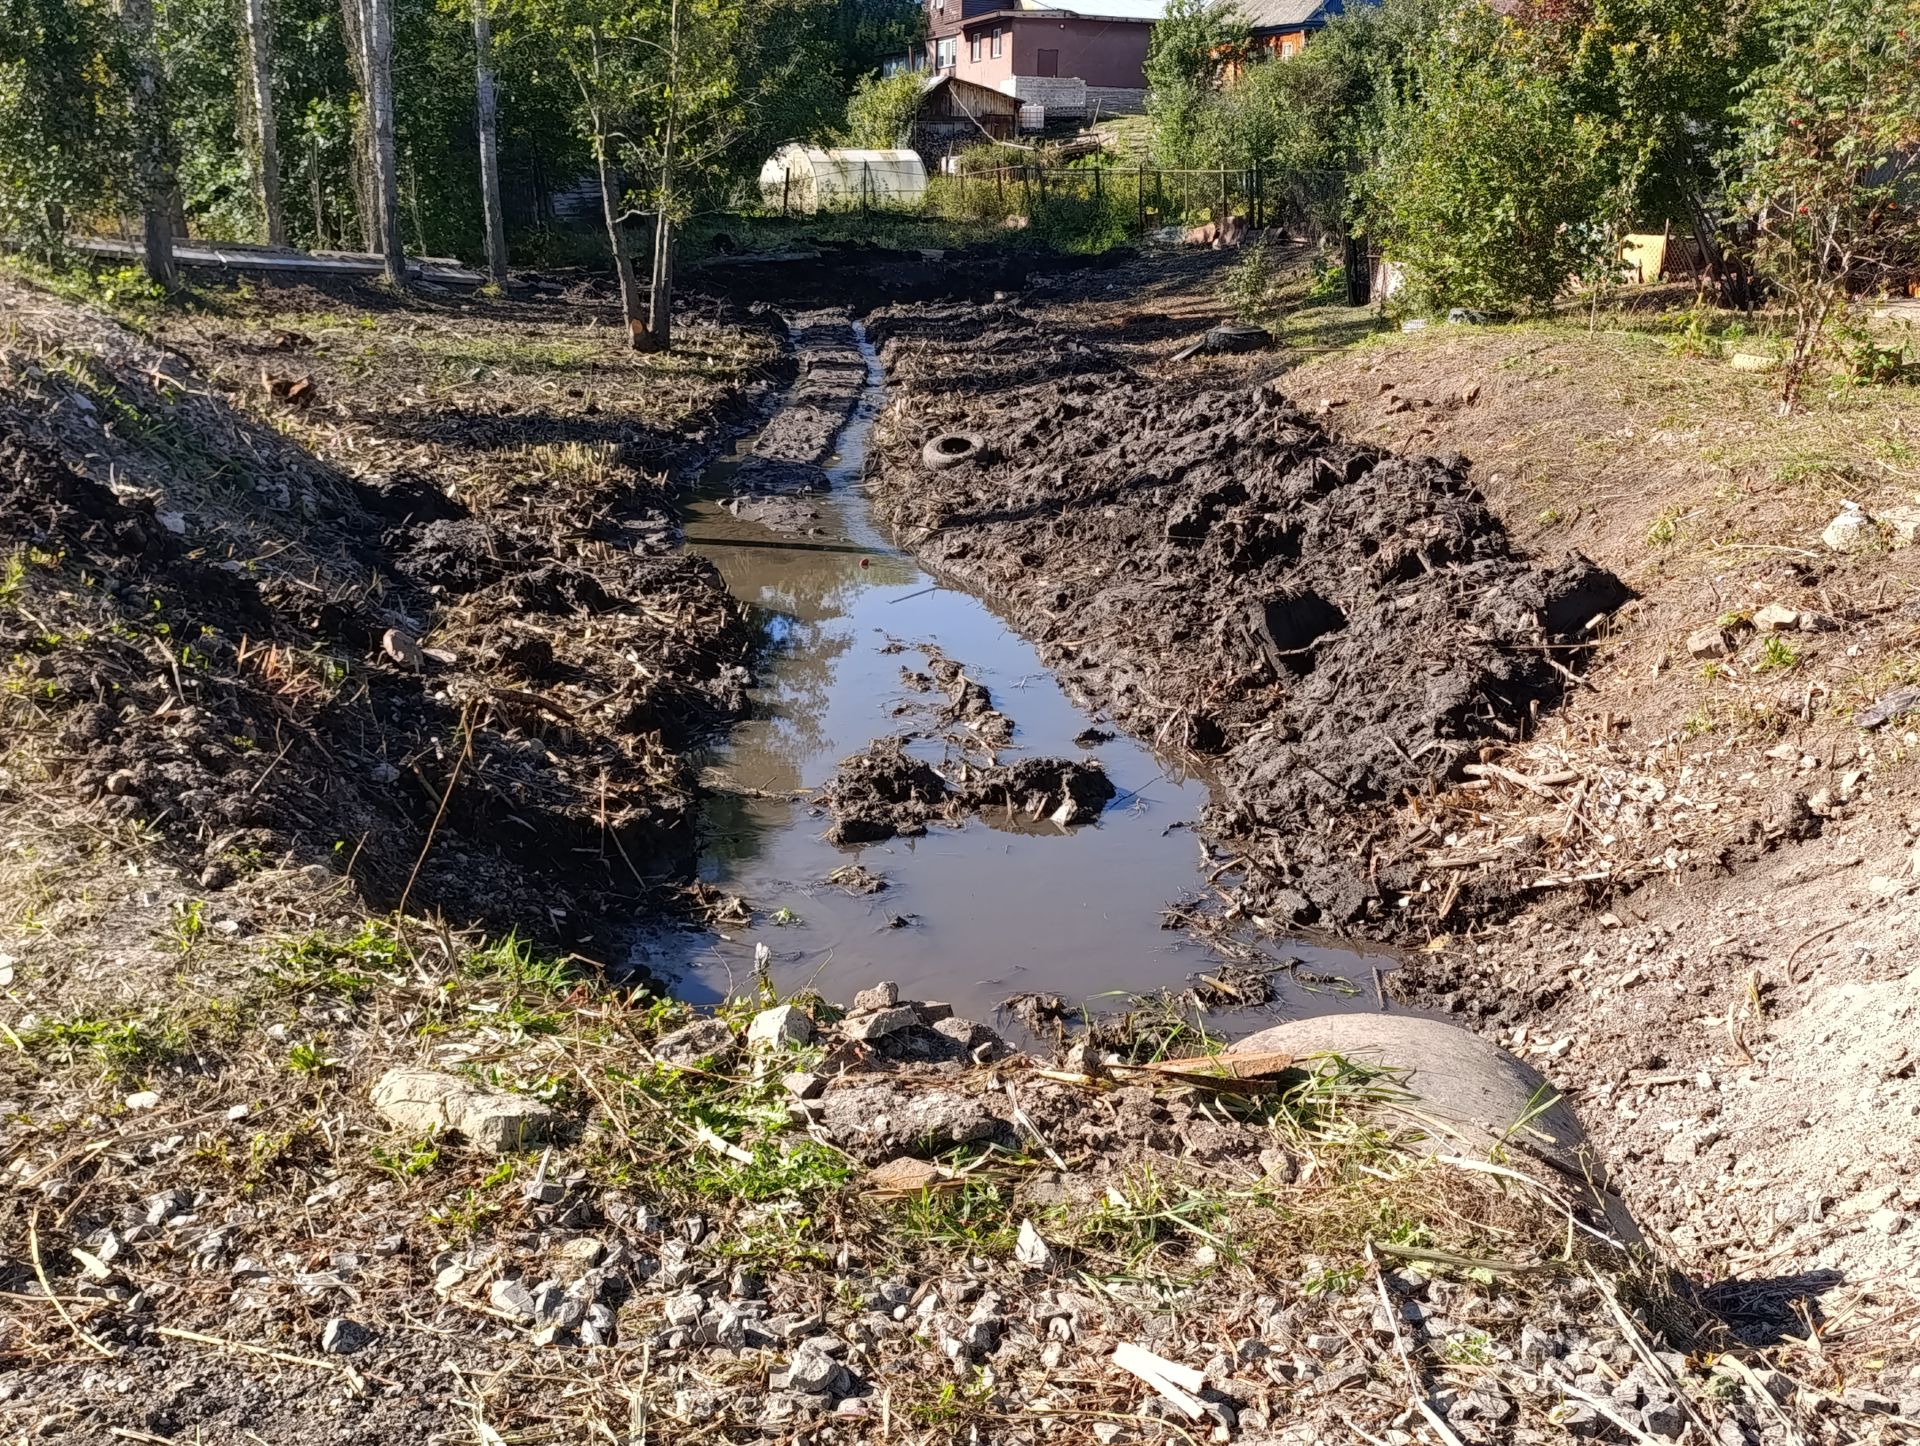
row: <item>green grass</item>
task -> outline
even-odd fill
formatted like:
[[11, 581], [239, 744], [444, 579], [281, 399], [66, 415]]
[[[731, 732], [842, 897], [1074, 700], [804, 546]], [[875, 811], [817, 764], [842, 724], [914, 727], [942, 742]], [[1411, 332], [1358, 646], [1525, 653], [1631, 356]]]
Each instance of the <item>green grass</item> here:
[[1800, 654], [1783, 638], [1777, 635], [1770, 635], [1762, 641], [1761, 658], [1754, 666], [1757, 673], [1791, 670], [1800, 660]]
[[156, 1071], [181, 1060], [192, 1053], [193, 1033], [183, 1021], [164, 1015], [124, 1017], [76, 1016], [43, 1020], [19, 1032], [21, 1043], [28, 1049], [70, 1064], [83, 1056], [92, 1058], [112, 1081], [143, 1082]]
[[266, 963], [267, 977], [282, 990], [296, 994], [332, 994], [354, 999], [370, 996], [377, 984], [405, 982], [400, 941], [390, 925], [378, 920], [368, 920], [355, 935], [343, 937], [322, 930], [282, 941], [269, 950]]

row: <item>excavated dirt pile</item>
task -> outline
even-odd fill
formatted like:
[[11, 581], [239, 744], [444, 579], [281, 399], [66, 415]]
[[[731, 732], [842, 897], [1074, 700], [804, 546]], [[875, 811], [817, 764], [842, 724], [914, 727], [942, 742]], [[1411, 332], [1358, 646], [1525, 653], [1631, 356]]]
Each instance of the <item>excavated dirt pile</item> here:
[[[21, 313], [32, 326], [0, 354], [0, 659], [11, 659], [0, 704], [0, 807], [31, 804], [41, 816], [151, 824], [210, 892], [283, 862], [349, 878], [370, 902], [432, 908], [506, 928], [556, 924], [578, 941], [587, 918], [628, 911], [692, 858], [694, 779], [684, 754], [694, 739], [743, 710], [750, 628], [707, 562], [666, 551], [673, 526], [656, 490], [611, 441], [580, 455], [523, 448], [461, 466], [461, 494], [400, 472], [351, 472], [270, 427], [231, 378], [229, 393], [168, 351], [88, 313], [21, 290]], [[686, 430], [717, 425], [710, 412], [690, 419]]]
[[[1520, 556], [1470, 483], [1464, 459], [1395, 456], [1334, 438], [1269, 385], [1216, 389], [1135, 374], [1092, 346], [1046, 331], [1008, 305], [890, 309], [871, 319], [896, 400], [877, 428], [878, 503], [924, 560], [1001, 602], [1074, 687], [1140, 734], [1203, 759], [1216, 784], [1213, 826], [1247, 854], [1262, 911], [1298, 921], [1391, 926], [1406, 881], [1381, 807], [1456, 775], [1486, 744], [1522, 736], [1537, 711], [1554, 705], [1595, 623], [1629, 596], [1620, 581], [1576, 553], [1548, 566]], [[978, 455], [951, 467], [926, 464], [927, 441], [952, 431], [985, 439]], [[1492, 906], [1503, 889], [1500, 881], [1456, 902], [1462, 910]]]

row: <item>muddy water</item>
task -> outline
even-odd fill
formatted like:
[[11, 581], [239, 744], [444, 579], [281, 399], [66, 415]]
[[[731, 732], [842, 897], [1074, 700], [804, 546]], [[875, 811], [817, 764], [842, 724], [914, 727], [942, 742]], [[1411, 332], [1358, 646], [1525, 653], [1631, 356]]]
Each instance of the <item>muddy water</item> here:
[[[753, 439], [715, 467], [684, 515], [689, 547], [714, 561], [730, 589], [760, 616], [767, 638], [751, 720], [736, 728], [706, 768], [702, 877], [752, 906], [752, 923], [714, 933], [649, 940], [638, 959], [693, 1001], [709, 1001], [751, 982], [756, 944], [770, 949], [772, 977], [783, 992], [809, 985], [838, 1000], [881, 978], [896, 980], [909, 997], [945, 999], [966, 1015], [985, 1019], [1009, 993], [1044, 990], [1100, 1007], [1137, 993], [1178, 987], [1222, 962], [1208, 947], [1160, 924], [1163, 907], [1200, 889], [1211, 869], [1194, 829], [1206, 800], [1205, 786], [1123, 735], [1089, 748], [1072, 741], [1097, 720], [1073, 704], [1031, 649], [980, 600], [934, 579], [880, 533], [859, 488], [868, 433], [882, 397], [878, 364], [862, 336], [870, 383], [827, 465], [834, 490], [805, 500], [820, 514], [804, 537], [733, 516], [723, 505], [729, 475]], [[911, 689], [901, 672], [926, 668], [928, 644], [961, 663], [1017, 727], [1002, 762], [1025, 756], [1099, 757], [1119, 793], [1097, 823], [1073, 829], [994, 818], [853, 849], [825, 842], [826, 818], [804, 802], [846, 758], [879, 737], [934, 726], [944, 695]], [[1373, 969], [1390, 961], [1303, 944], [1268, 951], [1299, 966], [1279, 979], [1283, 1015], [1376, 1007]], [[826, 881], [832, 870], [855, 862], [887, 880], [883, 892], [856, 895]], [[909, 750], [938, 763], [952, 757], [953, 743], [916, 737]], [[1210, 1024], [1234, 1032], [1273, 1022], [1265, 1010]]]

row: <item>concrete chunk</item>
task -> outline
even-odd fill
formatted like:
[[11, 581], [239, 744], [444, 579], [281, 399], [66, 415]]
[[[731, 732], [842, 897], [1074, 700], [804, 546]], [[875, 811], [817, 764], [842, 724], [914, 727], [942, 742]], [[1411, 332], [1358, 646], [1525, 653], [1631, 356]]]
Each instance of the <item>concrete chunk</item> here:
[[459, 1134], [474, 1146], [500, 1154], [524, 1148], [545, 1139], [554, 1116], [549, 1106], [529, 1098], [485, 1089], [462, 1077], [424, 1069], [403, 1067], [387, 1071], [374, 1084], [371, 1094], [373, 1106], [395, 1127], [417, 1137], [447, 1130]]

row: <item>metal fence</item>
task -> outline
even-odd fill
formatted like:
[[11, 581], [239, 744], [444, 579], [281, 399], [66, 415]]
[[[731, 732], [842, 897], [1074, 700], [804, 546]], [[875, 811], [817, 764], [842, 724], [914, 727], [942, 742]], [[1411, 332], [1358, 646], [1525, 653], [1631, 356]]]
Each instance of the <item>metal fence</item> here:
[[[1254, 229], [1274, 227], [1331, 234], [1345, 194], [1345, 176], [1339, 173], [1280, 173], [1261, 166], [1234, 168], [1164, 168], [1145, 165], [1046, 165], [1032, 163], [983, 168], [957, 168], [930, 173], [925, 198], [898, 198], [861, 186], [837, 209], [873, 213], [936, 214], [955, 219], [986, 219], [1036, 215], [1063, 201], [1095, 205], [1142, 233], [1169, 225], [1238, 218]], [[768, 199], [776, 213], [798, 215], [799, 209]]]

